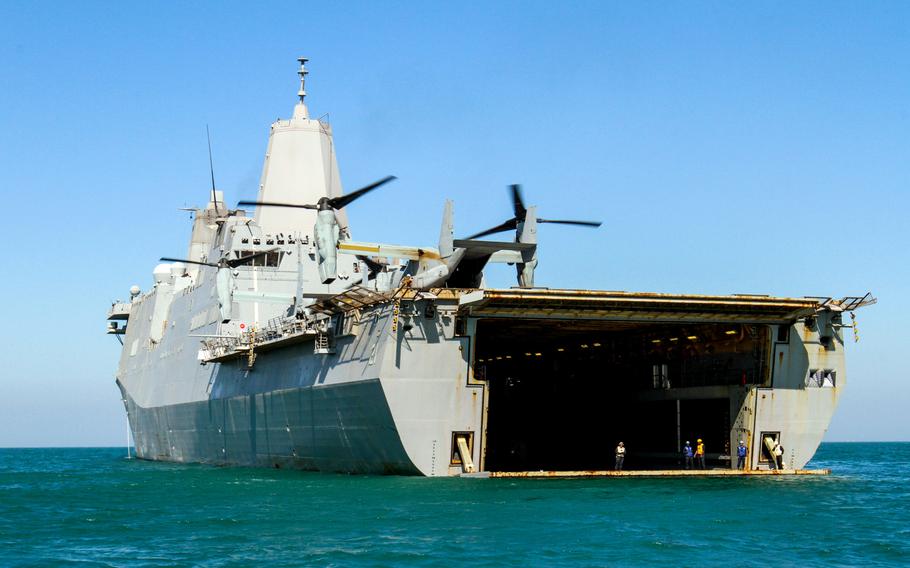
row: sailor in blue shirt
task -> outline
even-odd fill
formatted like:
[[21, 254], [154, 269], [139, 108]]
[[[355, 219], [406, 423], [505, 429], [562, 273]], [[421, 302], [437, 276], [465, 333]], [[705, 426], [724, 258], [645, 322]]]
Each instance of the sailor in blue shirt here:
[[693, 448], [687, 440], [683, 449], [683, 453], [685, 458], [685, 469], [692, 469], [694, 453]]
[[744, 469], [747, 450], [744, 441], [740, 440], [737, 450], [738, 461], [737, 462], [737, 469]]

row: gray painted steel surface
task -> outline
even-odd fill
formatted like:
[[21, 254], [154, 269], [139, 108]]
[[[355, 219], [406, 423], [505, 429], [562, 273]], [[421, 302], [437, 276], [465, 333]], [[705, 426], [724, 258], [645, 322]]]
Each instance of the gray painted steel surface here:
[[373, 380], [340, 386], [295, 388], [148, 408], [137, 406], [122, 388], [136, 441], [137, 454], [147, 459], [227, 465], [249, 465], [340, 472], [396, 474], [414, 474], [419, 473], [406, 454], [378, 381]]

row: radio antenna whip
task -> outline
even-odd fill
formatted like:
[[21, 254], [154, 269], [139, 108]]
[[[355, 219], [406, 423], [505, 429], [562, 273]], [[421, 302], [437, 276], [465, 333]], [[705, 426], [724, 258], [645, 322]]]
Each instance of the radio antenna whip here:
[[206, 127], [208, 147], [208, 152], [209, 156], [212, 193], [212, 201], [215, 207], [216, 215], [219, 214], [215, 183], [212, 154], [210, 133], [208, 123]]

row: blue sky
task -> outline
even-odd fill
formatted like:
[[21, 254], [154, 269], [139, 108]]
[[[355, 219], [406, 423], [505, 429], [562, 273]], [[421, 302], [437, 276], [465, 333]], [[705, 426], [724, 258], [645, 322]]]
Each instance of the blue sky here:
[[[538, 285], [691, 293], [763, 293], [787, 296], [876, 294], [880, 304], [858, 313], [862, 341], [848, 346], [848, 383], [827, 440], [909, 440], [910, 426], [903, 418], [910, 394], [904, 346], [910, 291], [908, 220], [910, 169], [910, 3], [768, 3], [747, 7], [725, 3], [412, 3], [0, 3], [0, 179], [5, 204], [6, 272], [0, 283], [6, 324], [0, 328], [0, 445], [119, 445], [125, 437], [124, 413], [113, 380], [120, 345], [104, 333], [106, 307], [135, 283], [147, 288], [158, 257], [184, 253], [190, 227], [188, 215], [176, 208], [205, 202], [209, 185], [205, 125], [212, 129], [217, 182], [229, 201], [255, 197], [270, 121], [290, 115], [296, 92], [295, 57], [311, 57], [308, 104], [314, 116], [330, 113], [343, 182], [348, 191], [391, 173], [400, 179], [348, 210], [355, 238], [433, 246], [445, 197], [456, 199], [456, 227], [463, 236], [510, 217], [505, 186], [518, 181], [543, 217], [600, 219], [605, 225], [596, 231], [556, 226], [542, 227]], [[503, 266], [489, 274], [492, 285], [511, 285], [514, 272]]]

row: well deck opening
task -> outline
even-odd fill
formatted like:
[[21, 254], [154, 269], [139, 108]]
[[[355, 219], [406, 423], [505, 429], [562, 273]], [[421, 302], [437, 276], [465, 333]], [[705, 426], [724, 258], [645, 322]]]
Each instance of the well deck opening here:
[[732, 410], [747, 385], [764, 384], [767, 378], [765, 346], [767, 327], [732, 324], [660, 324], [648, 322], [622, 322], [500, 319], [478, 321], [475, 372], [489, 384], [484, 469], [490, 471], [613, 469], [614, 449], [620, 440], [627, 446], [626, 469], [673, 469], [682, 467], [680, 444], [702, 438], [707, 446], [708, 467], [728, 466]]

